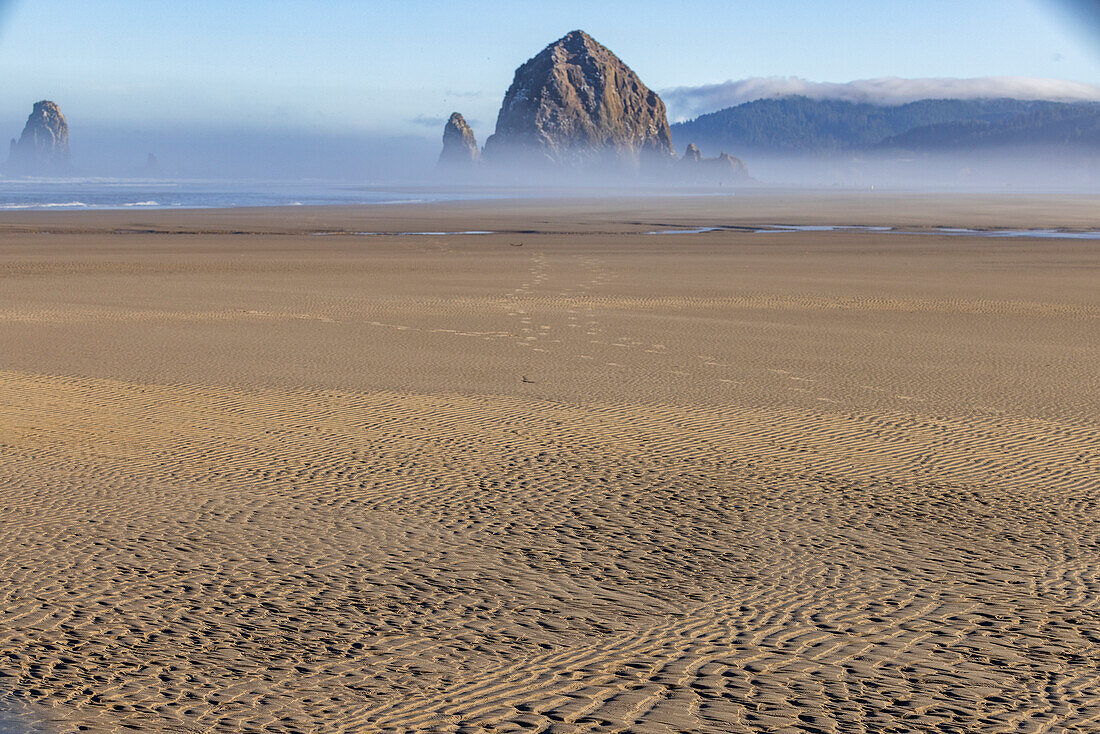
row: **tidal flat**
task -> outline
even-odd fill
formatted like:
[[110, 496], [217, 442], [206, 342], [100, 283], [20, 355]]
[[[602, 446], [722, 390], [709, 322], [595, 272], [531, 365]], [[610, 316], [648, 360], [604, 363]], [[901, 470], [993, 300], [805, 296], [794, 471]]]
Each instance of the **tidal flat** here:
[[[1100, 240], [954, 236], [935, 228], [1097, 230], [1098, 197], [756, 193], [744, 196], [438, 202], [424, 205], [3, 214], [0, 226], [0, 708], [52, 731], [621, 732], [1096, 731], [1100, 706]], [[651, 233], [695, 228], [691, 237]]]

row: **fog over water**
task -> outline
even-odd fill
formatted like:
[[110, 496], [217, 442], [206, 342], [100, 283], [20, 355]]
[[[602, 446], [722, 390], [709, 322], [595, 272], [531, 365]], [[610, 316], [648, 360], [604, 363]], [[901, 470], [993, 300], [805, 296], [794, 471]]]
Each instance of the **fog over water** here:
[[[741, 155], [754, 178], [776, 187], [829, 187], [859, 189], [1000, 192], [1100, 193], [1100, 151], [1083, 151], [1043, 148], [1001, 148], [986, 150], [961, 150], [923, 154], [889, 153], [862, 153], [785, 156], [772, 154], [746, 153]], [[714, 154], [704, 147], [703, 154]]]
[[[0, 210], [31, 208], [159, 207], [344, 204], [513, 196], [521, 186], [525, 195], [569, 193], [600, 194], [601, 187], [679, 193], [709, 189], [725, 191], [756, 187], [1037, 192], [1100, 192], [1100, 150], [1047, 147], [1002, 148], [919, 154], [888, 152], [819, 154], [788, 156], [730, 149], [726, 151], [745, 160], [752, 182], [738, 183], [685, 180], [674, 164], [635, 171], [629, 168], [581, 169], [482, 164], [465, 170], [442, 171], [437, 168], [442, 130], [425, 135], [425, 126], [411, 125], [407, 135], [389, 136], [302, 129], [185, 128], [127, 128], [85, 124], [70, 117], [73, 178], [64, 181], [0, 177]], [[7, 116], [2, 134], [16, 138], [24, 121]], [[723, 151], [700, 142], [703, 155], [712, 158]], [[489, 126], [475, 129], [480, 145], [492, 130]], [[682, 155], [687, 141], [676, 140], [677, 153]]]
[[[632, 180], [590, 172], [555, 175], [527, 175], [521, 170], [475, 170], [467, 176], [438, 174], [430, 165], [416, 171], [399, 170], [391, 179], [382, 174], [358, 179], [344, 169], [339, 177], [299, 177], [289, 168], [283, 178], [237, 177], [232, 170], [207, 169], [216, 174], [205, 177], [89, 177], [0, 179], [0, 212], [35, 210], [76, 211], [102, 209], [156, 209], [428, 203], [444, 201], [517, 198], [682, 195], [735, 195], [760, 189], [788, 191], [793, 195], [808, 190], [867, 191], [942, 191], [1006, 193], [1100, 193], [1100, 165], [1069, 162], [1061, 166], [1042, 154], [992, 155], [964, 157], [946, 155], [923, 158], [746, 158], [754, 180], [746, 183], [689, 185], [680, 180], [668, 184], [658, 176], [641, 176]], [[370, 165], [364, 170], [375, 175], [379, 169]]]
[[414, 130], [403, 136], [372, 135], [360, 132], [338, 133], [327, 130], [291, 129], [204, 128], [198, 127], [170, 129], [144, 128], [132, 130], [104, 127], [81, 128], [76, 120], [69, 119], [74, 166], [76, 174], [111, 176], [144, 175], [148, 153], [155, 155], [159, 168], [158, 175], [173, 178], [243, 178], [268, 180], [311, 179], [364, 182], [420, 181], [431, 175], [440, 144]]

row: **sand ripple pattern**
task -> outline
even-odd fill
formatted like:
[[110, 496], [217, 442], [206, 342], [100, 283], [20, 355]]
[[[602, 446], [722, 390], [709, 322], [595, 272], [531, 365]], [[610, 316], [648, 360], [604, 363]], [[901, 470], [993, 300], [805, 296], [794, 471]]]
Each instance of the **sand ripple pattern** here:
[[[1100, 726], [1100, 439], [1094, 425], [975, 414], [968, 420], [903, 413], [622, 404], [567, 404], [531, 398], [163, 385], [0, 371], [0, 689], [14, 705], [64, 731], [108, 731], [669, 732], [1096, 731]], [[519, 304], [512, 307], [518, 334], [528, 326]]]

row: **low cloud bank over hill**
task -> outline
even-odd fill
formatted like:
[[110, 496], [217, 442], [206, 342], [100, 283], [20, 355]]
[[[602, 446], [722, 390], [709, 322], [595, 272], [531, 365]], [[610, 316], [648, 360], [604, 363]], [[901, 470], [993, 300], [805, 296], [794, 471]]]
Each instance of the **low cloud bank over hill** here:
[[858, 80], [843, 83], [817, 82], [797, 77], [756, 77], [710, 85], [678, 87], [662, 91], [662, 95], [675, 121], [681, 121], [709, 112], [759, 99], [796, 96], [882, 105], [899, 105], [925, 99], [991, 99], [1006, 98], [1063, 102], [1100, 101], [1100, 86], [1067, 80], [1020, 77], [946, 78], [907, 79], [894, 77]]

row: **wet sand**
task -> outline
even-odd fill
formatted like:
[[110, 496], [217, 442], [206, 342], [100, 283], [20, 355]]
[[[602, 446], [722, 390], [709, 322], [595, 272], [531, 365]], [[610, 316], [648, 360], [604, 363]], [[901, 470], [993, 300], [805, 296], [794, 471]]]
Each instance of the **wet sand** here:
[[[1098, 229], [1100, 198], [757, 194], [752, 196], [437, 204], [425, 206], [172, 212], [23, 213], [0, 216], [0, 707], [54, 731], [303, 732], [623, 732], [1096, 731], [1100, 718], [1100, 242], [853, 231], [644, 235], [675, 227], [786, 225]], [[492, 230], [488, 235], [357, 235], [341, 233]]]

